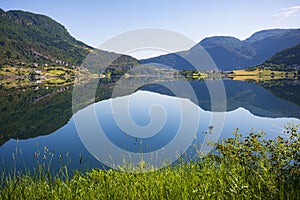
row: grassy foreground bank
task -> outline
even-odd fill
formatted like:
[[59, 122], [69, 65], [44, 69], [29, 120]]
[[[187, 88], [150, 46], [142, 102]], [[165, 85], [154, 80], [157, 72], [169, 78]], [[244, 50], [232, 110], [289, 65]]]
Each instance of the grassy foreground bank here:
[[300, 189], [300, 134], [298, 131], [299, 126], [291, 125], [287, 125], [285, 133], [287, 137], [278, 137], [274, 140], [265, 140], [263, 132], [250, 133], [247, 137], [243, 137], [236, 131], [233, 138], [228, 139], [219, 144], [216, 144], [217, 150], [211, 155], [205, 157], [196, 162], [184, 163], [156, 171], [141, 173], [131, 173], [113, 170], [93, 170], [83, 174], [76, 171], [75, 175], [69, 176], [66, 169], [56, 176], [51, 176], [46, 172], [39, 171], [33, 175], [19, 175], [1, 179], [2, 186], [0, 189], [0, 199], [299, 199]]

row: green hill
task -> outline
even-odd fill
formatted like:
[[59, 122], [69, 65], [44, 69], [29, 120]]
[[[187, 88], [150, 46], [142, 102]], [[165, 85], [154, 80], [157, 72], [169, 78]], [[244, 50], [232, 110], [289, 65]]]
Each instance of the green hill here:
[[83, 60], [92, 48], [85, 44], [74, 39], [67, 31], [65, 27], [48, 17], [47, 16], [20, 11], [10, 11], [6, 12], [0, 9], [0, 64], [38, 63], [60, 63], [64, 62], [70, 65], [80, 65]]
[[276, 70], [283, 71], [295, 70], [295, 69], [299, 70], [300, 68], [300, 42], [298, 45], [285, 49], [277, 53], [267, 60], [262, 64], [258, 66], [258, 67], [266, 69]]
[[[95, 49], [79, 41], [78, 41], [69, 34], [65, 27], [50, 18], [46, 16], [22, 11], [8, 11], [6, 12], [0, 9], [0, 68], [5, 65], [14, 66], [14, 65], [27, 67], [36, 66], [54, 65], [75, 66], [82, 66], [90, 71], [90, 72], [97, 73], [109, 66], [114, 71], [127, 70], [138, 64], [138, 61], [134, 58], [127, 56]], [[83, 62], [87, 57], [89, 57], [87, 61]]]

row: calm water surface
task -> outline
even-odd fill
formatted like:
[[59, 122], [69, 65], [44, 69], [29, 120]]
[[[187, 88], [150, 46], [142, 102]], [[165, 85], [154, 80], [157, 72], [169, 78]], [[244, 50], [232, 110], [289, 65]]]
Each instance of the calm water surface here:
[[[284, 137], [283, 132], [284, 126], [288, 123], [300, 123], [300, 83], [296, 80], [280, 80], [257, 83], [225, 80], [224, 84], [227, 98], [218, 100], [226, 102], [226, 109], [213, 111], [209, 91], [205, 82], [201, 81], [189, 81], [195, 93], [197, 99], [189, 99], [184, 92], [180, 95], [174, 95], [171, 91], [157, 83], [144, 86], [134, 93], [110, 99], [114, 84], [108, 81], [99, 84], [95, 103], [83, 105], [74, 116], [72, 110], [72, 88], [48, 89], [30, 90], [22, 91], [15, 89], [1, 89], [1, 102], [0, 147], [1, 169], [27, 169], [43, 162], [56, 169], [61, 165], [67, 164], [72, 169], [88, 169], [94, 167], [103, 168], [105, 163], [100, 162], [90, 153], [94, 150], [87, 149], [83, 141], [87, 135], [100, 152], [107, 150], [104, 141], [94, 133], [94, 128], [90, 124], [92, 119], [83, 115], [89, 109], [94, 109], [94, 117], [104, 136], [114, 147], [135, 153], [147, 153], [157, 151], [172, 143], [176, 135], [181, 134], [183, 144], [184, 139], [192, 135], [191, 146], [187, 151], [190, 158], [196, 157], [196, 152], [191, 148], [197, 144], [204, 144], [207, 140], [216, 137], [216, 141], [233, 136], [232, 133], [237, 127], [242, 134], [263, 129], [267, 134], [266, 138], [274, 138], [279, 135]], [[76, 126], [78, 117], [84, 120], [80, 123], [86, 124], [86, 132], [78, 132]], [[177, 149], [184, 151], [186, 147], [177, 141]], [[217, 116], [223, 119], [216, 124], [213, 119]], [[181, 81], [171, 83], [180, 89]], [[183, 133], [178, 130], [186, 123]], [[186, 108], [193, 111], [184, 114]]]

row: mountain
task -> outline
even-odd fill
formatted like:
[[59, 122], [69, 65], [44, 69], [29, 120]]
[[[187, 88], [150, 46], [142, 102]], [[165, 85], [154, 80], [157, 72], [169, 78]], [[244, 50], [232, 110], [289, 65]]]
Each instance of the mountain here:
[[276, 70], [286, 70], [295, 69], [295, 66], [299, 71], [300, 67], [300, 43], [295, 46], [285, 49], [277, 53], [267, 60], [262, 64], [258, 67], [268, 68]]
[[[260, 64], [276, 53], [284, 49], [295, 45], [300, 42], [300, 29], [273, 29], [271, 30], [265, 30], [254, 33], [250, 38], [242, 41], [236, 38], [227, 36], [217, 36], [206, 38], [204, 39], [189, 50], [171, 54], [172, 61], [169, 60], [170, 54], [148, 59], [141, 60], [142, 63], [159, 63], [167, 65], [170, 65], [176, 69], [182, 70], [185, 69], [193, 69], [194, 66], [206, 69], [217, 69], [212, 66], [207, 66], [207, 64], [213, 65], [210, 59], [212, 59], [216, 65], [217, 68], [223, 71], [237, 69], [241, 69]], [[185, 66], [183, 60], [190, 63]], [[204, 52], [208, 53], [210, 57], [206, 56]]]
[[263, 62], [267, 59], [274, 55], [276, 53], [287, 48], [297, 45], [300, 41], [300, 29], [275, 29], [273, 30], [261, 31], [255, 34], [244, 42], [248, 43], [255, 49], [257, 53], [254, 58], [258, 62], [251, 65], [255, 65]]
[[144, 64], [152, 63], [156, 63], [161, 64], [177, 69], [182, 70], [182, 69], [191, 70], [195, 69], [194, 67], [188, 60], [181, 56], [180, 55], [181, 52], [177, 53], [174, 53], [163, 55], [157, 57], [141, 60], [139, 61]]
[[85, 44], [74, 39], [61, 24], [58, 23], [47, 16], [20, 11], [10, 11], [6, 12], [0, 9], [0, 64], [15, 64], [19, 62], [28, 63], [36, 62], [37, 63], [46, 62], [46, 63], [58, 61], [64, 61], [73, 65], [79, 65], [92, 48]]
[[77, 66], [81, 65], [85, 58], [93, 52], [97, 52], [98, 58], [113, 61], [117, 58], [119, 59], [114, 62], [121, 66], [125, 66], [124, 61], [137, 64], [137, 60], [131, 57], [95, 49], [77, 40], [69, 34], [65, 27], [57, 22], [46, 16], [22, 11], [8, 11], [6, 12], [0, 9], [0, 67], [5, 64], [12, 65], [20, 65], [20, 64], [29, 66], [33, 63], [42, 64], [54, 64], [52, 65], [63, 64], [70, 67], [72, 65]]

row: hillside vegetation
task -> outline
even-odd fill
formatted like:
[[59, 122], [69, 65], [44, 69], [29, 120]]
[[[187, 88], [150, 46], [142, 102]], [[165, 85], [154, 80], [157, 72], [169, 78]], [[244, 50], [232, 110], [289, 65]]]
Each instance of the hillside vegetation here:
[[[4, 11], [0, 9], [0, 76], [9, 77], [28, 77], [31, 70], [39, 71], [42, 70], [40, 74], [47, 77], [43, 70], [53, 70], [48, 67], [61, 66], [74, 69], [85, 70], [95, 74], [105, 73], [104, 69], [109, 68], [108, 71], [113, 74], [121, 74], [130, 69], [134, 66], [138, 65], [138, 61], [130, 56], [113, 53], [93, 48], [77, 40], [70, 35], [64, 26], [46, 16], [22, 11]], [[61, 68], [66, 76], [71, 76], [67, 69]], [[17, 67], [19, 70], [14, 70], [10, 67]], [[73, 76], [75, 72], [72, 72]]]
[[62, 25], [58, 23], [46, 16], [20, 11], [11, 11], [5, 12], [0, 9], [0, 65], [7, 64], [32, 63], [60, 63], [64, 62], [70, 65], [80, 65], [83, 60], [92, 48], [73, 38]]
[[294, 70], [300, 70], [300, 43], [297, 45], [286, 49], [277, 53], [270, 58], [261, 65], [260, 66], [264, 68], [268, 68], [268, 69], [285, 71]]

